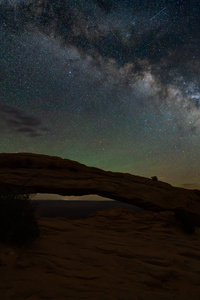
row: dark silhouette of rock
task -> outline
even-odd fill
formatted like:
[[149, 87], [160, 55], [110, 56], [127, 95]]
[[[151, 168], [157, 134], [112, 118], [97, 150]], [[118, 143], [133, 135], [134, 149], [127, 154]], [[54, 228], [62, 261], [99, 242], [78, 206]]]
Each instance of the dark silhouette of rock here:
[[187, 213], [184, 209], [180, 208], [176, 208], [178, 209], [175, 209], [175, 216], [176, 220], [178, 220], [181, 224], [181, 228], [182, 226], [183, 231], [189, 234], [191, 234], [195, 232], [194, 222], [193, 222], [192, 218], [189, 213]]
[[158, 180], [157, 176], [154, 176], [150, 178], [154, 181], [158, 181]]
[[193, 190], [196, 195], [200, 196], [200, 190], [195, 189]]
[[21, 193], [49, 193], [63, 195], [72, 195], [77, 196], [95, 194], [137, 206], [147, 210], [155, 211], [175, 211], [175, 209], [182, 207], [191, 217], [196, 226], [200, 226], [200, 197], [196, 191], [174, 187], [162, 181], [155, 181], [149, 178], [142, 177], [124, 173], [106, 171], [96, 168], [87, 166], [74, 161], [53, 156], [27, 153], [2, 153], [0, 156], [0, 191], [5, 191], [11, 189], [16, 189]]

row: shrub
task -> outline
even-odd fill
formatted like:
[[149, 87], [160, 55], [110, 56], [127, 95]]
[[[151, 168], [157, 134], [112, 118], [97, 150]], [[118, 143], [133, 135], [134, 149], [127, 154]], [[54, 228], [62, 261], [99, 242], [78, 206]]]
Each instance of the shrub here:
[[33, 241], [35, 238], [39, 236], [39, 229], [37, 219], [35, 215], [35, 208], [30, 199], [30, 195], [26, 194], [27, 195], [16, 194], [18, 193], [6, 193], [0, 194], [0, 242], [5, 242], [12, 243], [20, 245]]
[[181, 224], [182, 230], [187, 233], [190, 234], [194, 233], [195, 231], [194, 223], [191, 216], [190, 215], [190, 214], [185, 211], [183, 210], [185, 209], [180, 208], [176, 208], [175, 211], [175, 217]]

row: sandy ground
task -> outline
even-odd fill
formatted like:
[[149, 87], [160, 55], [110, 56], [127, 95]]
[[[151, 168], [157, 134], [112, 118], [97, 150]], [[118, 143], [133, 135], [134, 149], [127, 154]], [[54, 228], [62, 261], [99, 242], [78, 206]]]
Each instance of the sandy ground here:
[[64, 218], [40, 218], [39, 222], [41, 230], [41, 237], [31, 246], [20, 249], [8, 246], [0, 245], [0, 299], [5, 300], [9, 299], [22, 300], [54, 299], [58, 300], [75, 299], [108, 300], [114, 299], [135, 300], [200, 300], [200, 228], [192, 235], [185, 234], [181, 229], [179, 224], [174, 220], [173, 213], [166, 212], [160, 213], [153, 213], [144, 211], [136, 212], [120, 208], [113, 208], [108, 210], [96, 213], [93, 217], [79, 220], [71, 220]]

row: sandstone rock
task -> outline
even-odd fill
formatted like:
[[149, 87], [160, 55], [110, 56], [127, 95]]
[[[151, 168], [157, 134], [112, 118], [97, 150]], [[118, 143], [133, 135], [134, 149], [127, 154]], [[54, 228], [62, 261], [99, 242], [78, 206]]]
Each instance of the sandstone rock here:
[[[0, 245], [0, 261], [2, 257], [2, 266], [0, 263], [0, 300], [39, 300], [43, 299], [60, 300], [72, 299], [109, 300], [113, 299], [130, 300], [199, 300], [200, 290], [200, 256], [199, 252], [200, 246], [200, 228], [196, 228], [196, 233], [192, 235], [186, 235], [177, 227], [173, 225], [173, 212], [158, 212], [144, 211], [136, 212], [117, 208], [100, 212], [89, 218], [72, 220], [65, 218], [47, 218], [43, 217], [38, 220], [41, 231], [40, 238], [29, 247], [17, 248], [10, 248], [6, 245]], [[9, 256], [13, 256], [12, 251], [16, 253], [16, 259], [12, 261]]]
[[51, 193], [63, 195], [73, 195], [78, 196], [82, 195], [95, 194], [138, 206], [147, 210], [158, 211], [182, 209], [192, 218], [195, 225], [200, 225], [200, 194], [196, 189], [195, 191], [174, 187], [169, 184], [159, 181], [155, 181], [151, 179], [124, 173], [106, 171], [96, 168], [87, 166], [71, 160], [52, 156], [38, 154], [24, 153], [2, 153], [0, 156], [0, 191], [16, 189], [21, 193]]
[[15, 265], [16, 259], [17, 258], [17, 254], [13, 249], [9, 248], [5, 248], [5, 249], [2, 250], [1, 248], [0, 253], [0, 265], [6, 265], [12, 267]]

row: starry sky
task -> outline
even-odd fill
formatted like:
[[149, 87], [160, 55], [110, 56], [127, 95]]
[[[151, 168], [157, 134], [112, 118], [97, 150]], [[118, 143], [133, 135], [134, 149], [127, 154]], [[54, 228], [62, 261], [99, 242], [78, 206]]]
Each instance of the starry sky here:
[[0, 152], [29, 152], [53, 155], [78, 161], [87, 165], [113, 171], [125, 172], [147, 177], [155, 176], [173, 185], [189, 188], [200, 188], [200, 157], [199, 153], [200, 139], [200, 16], [200, 4], [199, 0], [89, 0], [0, 0]]

